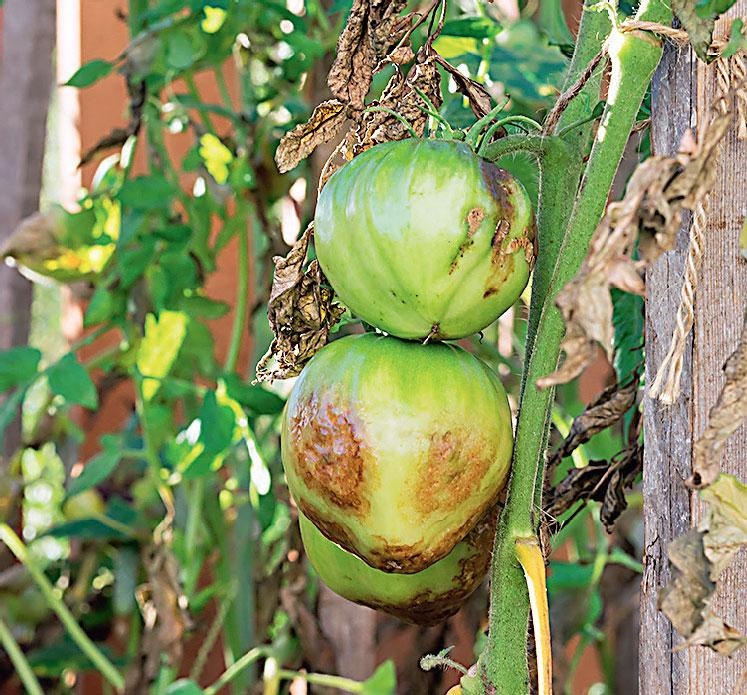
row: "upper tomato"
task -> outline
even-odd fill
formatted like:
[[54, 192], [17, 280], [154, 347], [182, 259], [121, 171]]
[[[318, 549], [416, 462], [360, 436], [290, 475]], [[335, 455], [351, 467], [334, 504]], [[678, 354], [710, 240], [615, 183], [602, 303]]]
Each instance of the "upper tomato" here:
[[315, 219], [315, 247], [321, 267], [341, 300], [357, 315], [382, 330], [402, 338], [461, 338], [485, 328], [514, 303], [527, 284], [533, 257], [534, 220], [529, 199], [521, 184], [504, 170], [477, 156], [466, 144], [453, 141], [410, 139], [382, 144], [365, 151], [333, 175], [320, 193]]

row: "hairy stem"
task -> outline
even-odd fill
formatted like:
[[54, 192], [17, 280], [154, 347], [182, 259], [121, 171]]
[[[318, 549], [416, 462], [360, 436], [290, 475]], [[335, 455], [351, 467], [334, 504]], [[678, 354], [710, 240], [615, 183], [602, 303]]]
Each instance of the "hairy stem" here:
[[[535, 509], [540, 504], [544, 470], [544, 461], [554, 389], [539, 390], [535, 385], [537, 379], [553, 371], [557, 366], [564, 326], [562, 317], [554, 302], [555, 296], [576, 273], [587, 252], [589, 241], [603, 213], [612, 182], [650, 80], [661, 56], [661, 43], [649, 33], [623, 34], [613, 29], [608, 45], [612, 69], [607, 105], [567, 224], [560, 226], [557, 219], [549, 219], [542, 211], [562, 213], [563, 195], [546, 185], [567, 175], [567, 165], [553, 170], [561, 162], [545, 162], [540, 208], [540, 258], [543, 253], [542, 240], [552, 242], [539, 276], [535, 277], [530, 322], [533, 333], [528, 339], [522, 394], [515, 441], [512, 474], [507, 502], [499, 524], [492, 569], [489, 640], [479, 662], [482, 685], [486, 691], [515, 695], [529, 691], [526, 645], [529, 605], [527, 586], [516, 553], [516, 540], [535, 537], [537, 524]], [[638, 18], [662, 22], [671, 21], [671, 14], [661, 0], [652, 0], [641, 7]], [[572, 123], [579, 115], [578, 111], [563, 115]]]

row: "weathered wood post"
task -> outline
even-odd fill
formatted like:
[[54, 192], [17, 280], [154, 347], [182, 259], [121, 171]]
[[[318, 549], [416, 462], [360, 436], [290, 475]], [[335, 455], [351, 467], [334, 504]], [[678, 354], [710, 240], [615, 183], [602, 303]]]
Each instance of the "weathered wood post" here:
[[[53, 54], [55, 43], [55, 1], [48, 0], [30, 3], [21, 0], [8, 0], [3, 6], [0, 69], [0, 240], [11, 234], [20, 220], [38, 210], [48, 106], [54, 83]], [[30, 324], [31, 284], [14, 269], [0, 267], [0, 349], [26, 344]], [[9, 455], [18, 448], [21, 431], [19, 417], [6, 433], [4, 446], [0, 451]]]
[[[747, 262], [740, 257], [738, 239], [747, 211], [747, 141], [738, 139], [733, 128], [724, 141], [707, 217], [703, 263], [696, 292], [694, 329], [688, 340], [679, 398], [671, 407], [646, 397], [644, 401], [645, 448], [643, 485], [645, 533], [644, 566], [641, 597], [640, 666], [640, 694], [645, 695], [741, 695], [747, 692], [747, 650], [741, 649], [729, 660], [701, 647], [673, 651], [681, 641], [668, 620], [657, 609], [657, 591], [670, 580], [667, 552], [670, 541], [699, 521], [703, 507], [684, 483], [691, 473], [692, 446], [706, 425], [708, 415], [724, 383], [722, 365], [737, 345], [747, 301]], [[696, 62], [690, 48], [681, 49], [669, 44], [654, 79], [652, 139], [655, 154], [673, 155], [686, 128], [701, 129], [707, 124], [717, 89], [715, 69]], [[675, 323], [687, 247], [689, 220], [680, 231], [677, 248], [661, 257], [647, 273], [646, 322], [646, 381], [650, 384], [667, 351]], [[723, 576], [713, 609], [727, 622], [743, 632], [747, 630], [747, 598], [745, 590], [747, 559], [743, 553]], [[747, 481], [747, 427], [742, 427], [725, 446], [723, 470]], [[728, 16], [747, 16], [747, 0], [739, 0]], [[723, 36], [724, 19], [717, 24], [716, 36]]]

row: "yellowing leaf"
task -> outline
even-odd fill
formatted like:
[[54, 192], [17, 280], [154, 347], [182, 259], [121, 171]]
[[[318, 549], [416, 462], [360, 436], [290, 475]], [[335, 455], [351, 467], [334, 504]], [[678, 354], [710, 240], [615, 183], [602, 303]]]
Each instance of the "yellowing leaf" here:
[[201, 136], [200, 141], [199, 153], [203, 160], [208, 171], [218, 184], [223, 184], [227, 181], [229, 173], [229, 166], [233, 160], [233, 155], [229, 149], [225, 146], [217, 136], [208, 133]]
[[225, 21], [226, 17], [226, 11], [219, 7], [204, 6], [205, 20], [204, 18], [201, 23], [201, 27], [204, 32], [210, 34], [216, 33], [221, 27]]
[[185, 337], [188, 318], [183, 312], [161, 311], [157, 319], [152, 313], [147, 315], [145, 323], [145, 333], [138, 350], [136, 365], [143, 378], [142, 390], [144, 399], [149, 402], [155, 395], [160, 387], [161, 381], [170, 371]]

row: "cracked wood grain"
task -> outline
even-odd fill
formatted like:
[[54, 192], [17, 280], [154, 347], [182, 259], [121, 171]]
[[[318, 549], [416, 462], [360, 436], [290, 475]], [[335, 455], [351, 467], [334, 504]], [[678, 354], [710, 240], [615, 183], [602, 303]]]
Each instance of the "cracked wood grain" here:
[[[747, 166], [747, 144], [731, 132], [727, 134], [712, 196], [705, 239], [705, 259], [695, 300], [695, 328], [688, 341], [680, 398], [670, 407], [645, 397], [644, 404], [645, 445], [643, 486], [644, 504], [644, 573], [641, 587], [641, 615], [639, 692], [643, 695], [741, 695], [747, 664], [747, 650], [741, 650], [730, 660], [701, 648], [673, 651], [682, 641], [656, 607], [658, 590], [670, 580], [667, 552], [671, 540], [698, 522], [703, 511], [697, 499], [683, 484], [690, 474], [693, 442], [706, 426], [708, 410], [713, 406], [724, 383], [723, 363], [736, 346], [747, 301], [747, 264], [740, 258], [738, 238], [747, 209], [747, 195], [742, 174]], [[652, 140], [654, 153], [673, 155], [686, 128], [706, 122], [716, 90], [714, 70], [696, 64], [691, 51], [668, 45], [652, 85], [653, 109]], [[650, 384], [668, 348], [676, 314], [686, 252], [688, 221], [680, 232], [676, 248], [659, 259], [647, 272], [646, 321], [646, 380]], [[741, 631], [747, 629], [747, 604], [744, 600], [747, 562], [743, 553], [726, 573], [713, 609]], [[724, 470], [747, 480], [747, 432], [743, 426], [725, 448]], [[747, 15], [747, 0], [740, 0], [730, 14]]]

